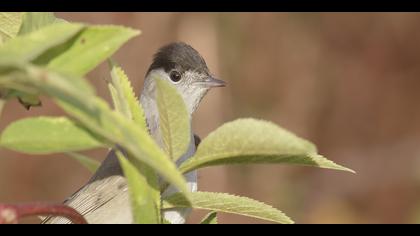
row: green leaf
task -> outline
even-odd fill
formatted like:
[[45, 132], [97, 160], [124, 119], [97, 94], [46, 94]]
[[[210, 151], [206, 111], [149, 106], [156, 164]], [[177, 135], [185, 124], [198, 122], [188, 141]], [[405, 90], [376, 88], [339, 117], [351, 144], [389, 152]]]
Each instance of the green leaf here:
[[61, 152], [78, 151], [101, 147], [104, 146], [94, 138], [87, 132], [72, 121], [64, 117], [42, 117], [25, 118], [14, 122], [5, 128], [0, 137], [0, 144], [2, 147], [17, 151], [32, 154], [45, 154]]
[[173, 86], [163, 79], [156, 78], [157, 94], [157, 104], [159, 112], [159, 122], [160, 130], [163, 140], [164, 148], [173, 161], [177, 161], [187, 150], [191, 140], [191, 129], [190, 124], [191, 124], [189, 115], [183, 99], [174, 86]]
[[119, 26], [85, 26], [81, 24], [67, 23], [57, 23], [45, 26], [36, 31], [18, 37], [8, 41], [0, 49], [0, 61], [13, 62], [26, 62], [33, 61], [38, 65], [46, 65], [50, 69], [75, 76], [81, 76], [93, 69], [100, 63], [110, 56], [128, 40], [133, 37], [139, 34], [139, 31]]
[[217, 212], [213, 211], [209, 213], [202, 219], [202, 220], [200, 224], [217, 224]]
[[[66, 49], [61, 53], [56, 56], [57, 52], [51, 52], [51, 55], [44, 55], [44, 57], [51, 58], [47, 66], [49, 69], [76, 76], [82, 76], [93, 69], [110, 56], [126, 42], [134, 36], [139, 35], [139, 31], [124, 27], [118, 26], [90, 26], [86, 28], [72, 40], [67, 42], [67, 44], [61, 47]], [[47, 60], [45, 58], [40, 60], [44, 62]]]
[[164, 200], [163, 208], [167, 209], [169, 208], [188, 207], [192, 207], [196, 209], [210, 210], [214, 211], [230, 213], [242, 215], [285, 224], [292, 223], [294, 222], [282, 212], [264, 203], [245, 197], [231, 195], [224, 193], [202, 192], [193, 192], [191, 195], [191, 206], [182, 195], [177, 193]]
[[177, 169], [175, 165], [165, 154], [159, 147], [148, 133], [137, 125], [133, 120], [128, 119], [117, 112], [112, 110], [105, 101], [95, 95], [88, 87], [85, 80], [78, 78], [74, 78], [53, 72], [33, 66], [13, 65], [15, 66], [5, 65], [3, 69], [0, 61], [0, 71], [6, 69], [14, 71], [4, 75], [0, 74], [0, 87], [9, 88], [14, 85], [24, 85], [30, 89], [35, 89], [42, 93], [54, 98], [58, 105], [62, 108], [69, 114], [74, 117], [87, 129], [100, 138], [110, 147], [114, 147], [117, 144], [139, 161], [143, 162], [155, 170], [171, 184], [175, 186], [188, 197], [189, 191], [185, 180], [183, 176]]
[[131, 163], [119, 152], [117, 152], [117, 155], [125, 176], [127, 180], [130, 197], [132, 211], [134, 223], [141, 224], [156, 224], [160, 223], [160, 198], [155, 198], [160, 193], [159, 189], [153, 189], [152, 185], [156, 186], [155, 183], [150, 184], [148, 179], [144, 175], [142, 166], [136, 166]]
[[110, 83], [108, 83], [108, 88], [111, 95], [113, 105], [115, 110], [121, 112], [122, 114], [122, 109], [120, 103], [119, 95], [117, 91], [114, 86]]
[[119, 145], [125, 150], [132, 154], [134, 158], [145, 163], [154, 169], [168, 181], [187, 195], [189, 192], [184, 178], [175, 165], [164, 153], [154, 141], [147, 132], [143, 130], [133, 121], [123, 117], [120, 113], [114, 112], [108, 107], [106, 103], [98, 99], [91, 99], [96, 102], [95, 107], [99, 108], [97, 111], [97, 117], [92, 117], [92, 113], [88, 111], [87, 113], [72, 105], [61, 102], [58, 103], [63, 109], [76, 118], [93, 132], [100, 135], [111, 142]]
[[[0, 62], [0, 71], [7, 71], [7, 73], [2, 76], [0, 72], [0, 87], [8, 91], [9, 91], [7, 97], [9, 99], [16, 96], [21, 98], [27, 95], [39, 95], [43, 89], [44, 93], [47, 89], [51, 96], [56, 96], [67, 100], [71, 103], [79, 103], [79, 105], [90, 106], [91, 112], [95, 112], [92, 107], [93, 106], [92, 102], [87, 100], [82, 103], [74, 98], [68, 95], [72, 89], [77, 89], [80, 93], [92, 96], [94, 93], [93, 88], [88, 84], [86, 80], [80, 78], [67, 76], [66, 79], [56, 79], [57, 74], [51, 73], [44, 69], [40, 69], [34, 66], [17, 63], [13, 64], [8, 62], [4, 64]], [[29, 78], [36, 78], [40, 81], [30, 81]], [[57, 87], [61, 88], [58, 90], [55, 88]]]
[[[158, 180], [156, 173], [153, 169], [146, 165], [139, 163], [132, 156], [128, 156], [133, 163], [137, 163], [136, 167], [139, 175], [140, 173], [143, 181], [132, 181], [133, 186], [129, 185], [129, 191], [131, 191], [133, 210], [134, 223], [160, 223], [161, 216], [160, 215], [160, 192]], [[119, 112], [128, 119], [134, 121], [142, 130], [147, 131], [146, 123], [143, 110], [135, 95], [130, 82], [122, 69], [114, 64], [112, 61], [109, 61], [111, 66], [111, 80], [108, 85], [115, 108]], [[135, 191], [140, 187], [142, 191]]]
[[[124, 79], [128, 80], [128, 79], [125, 74], [121, 69], [121, 68], [116, 67], [113, 65], [111, 69], [111, 83], [108, 84], [114, 105], [115, 109], [121, 113], [123, 115], [129, 119], [132, 119], [132, 115], [131, 111], [129, 107], [127, 98], [128, 96], [127, 91], [123, 91], [122, 84], [122, 80]], [[132, 89], [130, 92], [132, 93]]]
[[248, 118], [246, 119], [240, 119], [225, 124], [210, 134], [199, 145], [197, 151], [193, 157], [182, 164], [180, 167], [181, 172], [185, 173], [202, 167], [226, 164], [263, 163], [278, 163], [295, 164], [311, 166], [354, 172], [353, 170], [339, 165], [329, 160], [318, 154], [315, 146], [311, 143], [270, 122]]
[[23, 16], [23, 21], [19, 31], [19, 35], [24, 35], [30, 33], [50, 24], [63, 22], [65, 21], [61, 19], [57, 19], [52, 12], [25, 12]]
[[139, 126], [145, 130], [147, 130], [147, 126], [143, 109], [135, 94], [131, 84], [127, 76], [121, 67], [117, 66], [114, 62], [110, 62], [111, 66], [111, 77], [112, 79], [110, 84], [108, 84], [116, 109], [129, 118], [134, 120]]
[[9, 40], [0, 47], [0, 61], [11, 62], [28, 62], [34, 60], [49, 49], [62, 44], [70, 39], [82, 30], [84, 26], [81, 24], [58, 23], [49, 25], [38, 30], [25, 35], [14, 38], [11, 40]]
[[72, 152], [68, 152], [67, 155], [71, 157], [77, 161], [92, 173], [96, 172], [100, 165], [100, 162], [97, 161], [91, 158], [86, 156], [79, 153]]
[[20, 26], [21, 26], [23, 18], [23, 13], [19, 12], [0, 12], [0, 45], [7, 40], [13, 38], [18, 34]]
[[138, 32], [127, 28], [112, 26], [95, 26], [85, 27], [80, 24], [58, 23], [43, 27], [36, 31], [16, 38], [7, 42], [4, 46], [0, 48], [0, 61], [11, 63], [17, 62], [22, 63], [29, 62], [33, 62], [38, 65], [45, 65], [54, 70], [77, 76], [83, 75], [95, 67], [118, 49], [124, 43], [130, 38], [138, 34]]

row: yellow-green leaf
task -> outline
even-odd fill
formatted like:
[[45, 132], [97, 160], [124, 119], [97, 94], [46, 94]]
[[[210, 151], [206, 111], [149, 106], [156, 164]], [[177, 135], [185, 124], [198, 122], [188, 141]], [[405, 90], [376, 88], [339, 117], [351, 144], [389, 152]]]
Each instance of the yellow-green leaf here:
[[[139, 35], [140, 31], [120, 26], [114, 26], [111, 25], [107, 26], [88, 26], [72, 40], [67, 42], [68, 44], [61, 46], [66, 49], [59, 53], [51, 53], [54, 57], [45, 55], [45, 57], [53, 57], [49, 61], [47, 67], [56, 71], [76, 76], [83, 76], [94, 68], [110, 56], [126, 42], [134, 36]], [[42, 61], [46, 61], [46, 59], [39, 59]]]
[[156, 224], [160, 223], [160, 198], [155, 196], [159, 196], [160, 191], [159, 189], [155, 189], [151, 186], [156, 186], [156, 183], [149, 183], [150, 180], [145, 177], [151, 173], [143, 173], [148, 170], [141, 168], [145, 166], [135, 166], [129, 161], [119, 152], [117, 152], [118, 159], [122, 168], [128, 184], [128, 190], [130, 194], [130, 198], [133, 217], [133, 222], [139, 224]]
[[78, 151], [101, 147], [104, 146], [99, 142], [90, 134], [72, 121], [64, 117], [42, 117], [25, 118], [14, 122], [5, 128], [1, 135], [0, 144], [2, 147], [25, 153], [36, 154], [45, 154], [61, 152]]
[[114, 86], [110, 83], [108, 83], [108, 87], [111, 97], [114, 108], [117, 111], [122, 112], [122, 108], [121, 108], [119, 96], [117, 91]]
[[[0, 62], [7, 63], [19, 63], [23, 64], [31, 62], [37, 65], [46, 65], [50, 68], [57, 71], [66, 73], [70, 75], [77, 76], [83, 75], [91, 70], [117, 50], [123, 44], [132, 37], [138, 34], [138, 31], [116, 26], [85, 26], [80, 24], [62, 23], [51, 24], [53, 19], [53, 15], [45, 13], [28, 13], [27, 17], [36, 19], [33, 26], [28, 26], [26, 31], [30, 31], [38, 27], [39, 29], [13, 39], [5, 43], [0, 49]], [[50, 24], [44, 27], [45, 24]]]
[[25, 20], [21, 30], [21, 35], [13, 39], [6, 42], [0, 49], [0, 61], [25, 62], [33, 61], [36, 65], [47, 65], [50, 69], [76, 76], [80, 76], [84, 75], [110, 56], [126, 42], [131, 38], [139, 34], [139, 31], [124, 27], [108, 25], [106, 26], [85, 26], [81, 24], [69, 23], [58, 20], [51, 14], [47, 13], [26, 13], [25, 19], [31, 18], [36, 20]]
[[0, 12], [0, 45], [7, 40], [11, 38], [14, 38], [18, 33], [23, 20], [23, 13], [21, 12]]
[[41, 28], [50, 24], [64, 22], [64, 20], [56, 18], [52, 12], [25, 12], [23, 15], [23, 19], [22, 24], [19, 31], [19, 35], [23, 35], [37, 30]]
[[110, 62], [111, 66], [111, 77], [112, 79], [110, 84], [108, 84], [114, 104], [117, 110], [118, 110], [129, 118], [134, 120], [137, 124], [145, 130], [147, 130], [147, 126], [143, 109], [135, 94], [129, 79], [121, 67], [118, 66], [114, 63]]
[[247, 118], [249, 119], [240, 119], [225, 124], [207, 136], [200, 144], [195, 155], [180, 166], [180, 170], [185, 173], [202, 167], [225, 164], [267, 163], [276, 163], [295, 164], [319, 167], [354, 172], [350, 169], [337, 164], [329, 160], [318, 154], [316, 148], [313, 144], [270, 122]]
[[174, 86], [162, 79], [156, 77], [157, 93], [157, 103], [159, 114], [159, 121], [160, 131], [163, 139], [164, 149], [173, 161], [177, 161], [187, 151], [191, 138], [190, 118], [183, 99]]
[[215, 211], [242, 215], [285, 224], [289, 224], [294, 222], [290, 218], [280, 211], [267, 204], [245, 197], [232, 195], [224, 193], [202, 192], [195, 192], [191, 194], [190, 205], [181, 194], [175, 194], [165, 199], [164, 200], [163, 208], [167, 209], [174, 208], [179, 208], [192, 207], [196, 209], [199, 209]]
[[84, 26], [81, 24], [59, 23], [49, 25], [38, 30], [9, 40], [0, 47], [0, 61], [13, 62], [27, 62], [31, 61], [35, 59], [48, 50], [56, 46], [63, 44], [74, 36], [83, 29]]

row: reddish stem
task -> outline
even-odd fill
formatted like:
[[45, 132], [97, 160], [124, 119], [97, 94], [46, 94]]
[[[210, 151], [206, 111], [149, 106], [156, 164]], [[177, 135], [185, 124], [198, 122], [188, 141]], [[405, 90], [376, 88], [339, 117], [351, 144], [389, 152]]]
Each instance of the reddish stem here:
[[33, 203], [26, 204], [0, 204], [0, 224], [17, 224], [19, 219], [28, 216], [37, 216], [41, 215], [44, 216], [49, 215], [66, 217], [74, 223], [77, 224], [88, 224], [84, 217], [77, 212], [77, 211], [70, 207], [60, 204]]

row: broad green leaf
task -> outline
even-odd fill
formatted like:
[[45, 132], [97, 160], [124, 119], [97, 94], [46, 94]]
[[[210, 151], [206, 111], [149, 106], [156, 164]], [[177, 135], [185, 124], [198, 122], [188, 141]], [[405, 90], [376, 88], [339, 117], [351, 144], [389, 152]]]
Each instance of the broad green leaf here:
[[[49, 61], [47, 67], [50, 69], [72, 75], [77, 76], [82, 76], [93, 69], [99, 64], [110, 56], [126, 42], [134, 36], [139, 35], [139, 31], [124, 27], [118, 26], [113, 26], [89, 26], [83, 30], [80, 34], [77, 35], [75, 39], [67, 42], [67, 44], [62, 46], [65, 50], [56, 56], [56, 52], [50, 53], [55, 56]], [[50, 57], [52, 56], [44, 55], [44, 57]]]
[[160, 223], [160, 210], [159, 206], [160, 202], [160, 198], [155, 196], [159, 196], [159, 189], [153, 189], [152, 185], [157, 185], [154, 183], [150, 184], [148, 179], [145, 176], [143, 166], [135, 166], [129, 161], [119, 152], [116, 152], [122, 169], [127, 180], [128, 185], [128, 189], [130, 196], [131, 205], [133, 217], [133, 222], [139, 224], [156, 224]]
[[264, 163], [278, 163], [295, 164], [311, 166], [354, 172], [354, 171], [345, 167], [338, 165], [318, 154], [315, 146], [311, 143], [270, 122], [248, 118], [246, 119], [240, 119], [225, 124], [210, 134], [199, 145], [197, 151], [193, 157], [182, 164], [180, 167], [181, 172], [185, 173], [202, 167], [225, 164]]
[[145, 130], [147, 130], [147, 126], [143, 109], [135, 94], [131, 84], [127, 76], [121, 67], [117, 66], [114, 62], [110, 62], [111, 66], [111, 76], [112, 80], [109, 86], [112, 97], [117, 110], [119, 110], [129, 118], [134, 120], [137, 124]]
[[87, 132], [72, 121], [64, 117], [42, 117], [25, 118], [14, 122], [5, 128], [1, 135], [0, 141], [0, 145], [5, 148], [11, 149], [17, 151], [32, 154], [45, 154], [63, 152], [76, 151], [102, 147], [103, 145], [94, 138]]
[[13, 38], [18, 34], [20, 26], [21, 26], [23, 17], [23, 13], [19, 12], [0, 12], [0, 45], [7, 40], [11, 38]]
[[67, 155], [71, 157], [77, 161], [92, 173], [93, 173], [99, 168], [100, 164], [101, 163], [91, 158], [79, 153], [72, 152], [68, 152]]
[[[175, 165], [165, 154], [146, 131], [139, 127], [134, 121], [122, 116], [119, 112], [113, 111], [105, 101], [98, 97], [90, 90], [86, 90], [85, 80], [62, 75], [34, 66], [24, 66], [15, 65], [16, 69], [7, 65], [6, 68], [15, 72], [11, 72], [6, 75], [0, 75], [0, 87], [8, 88], [13, 85], [18, 84], [22, 84], [54, 98], [58, 105], [64, 109], [69, 114], [77, 119], [82, 125], [100, 138], [105, 140], [109, 147], [113, 147], [117, 144], [130, 154], [137, 160], [146, 164], [155, 170], [170, 183], [174, 185], [188, 197], [189, 193], [186, 182], [183, 176], [177, 169]], [[0, 71], [2, 71], [2, 65], [0, 62]]]
[[191, 206], [181, 194], [175, 194], [165, 199], [164, 198], [163, 208], [168, 209], [168, 208], [191, 207], [198, 209], [209, 210], [213, 211], [230, 213], [242, 215], [285, 224], [294, 223], [291, 219], [283, 213], [269, 205], [246, 197], [236, 196], [224, 193], [202, 192], [193, 192], [191, 195]]
[[200, 224], [217, 224], [217, 212], [213, 211], [209, 213], [202, 219], [202, 220]]
[[157, 93], [157, 104], [159, 112], [159, 122], [160, 130], [163, 140], [164, 148], [173, 161], [177, 161], [187, 150], [191, 139], [191, 135], [190, 118], [183, 99], [174, 86], [162, 79], [158, 78], [156, 79]]
[[52, 12], [25, 12], [23, 16], [23, 21], [19, 31], [19, 35], [22, 35], [30, 33], [50, 24], [63, 22], [65, 21], [61, 19], [57, 19]]
[[9, 40], [0, 47], [0, 62], [28, 62], [34, 60], [49, 49], [64, 43], [70, 39], [82, 30], [84, 26], [81, 24], [58, 23], [56, 24], [49, 25], [38, 30], [25, 35], [14, 38], [11, 40]]

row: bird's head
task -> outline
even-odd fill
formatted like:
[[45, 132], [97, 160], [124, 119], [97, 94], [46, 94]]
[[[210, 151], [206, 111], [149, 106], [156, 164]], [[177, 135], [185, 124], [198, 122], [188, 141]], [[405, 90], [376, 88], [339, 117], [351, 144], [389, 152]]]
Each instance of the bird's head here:
[[217, 79], [212, 76], [202, 56], [193, 48], [189, 45], [181, 42], [172, 43], [160, 48], [154, 57], [153, 62], [149, 68], [146, 75], [143, 93], [153, 94], [155, 87], [155, 78], [162, 78], [174, 85], [183, 98], [186, 105], [191, 115], [196, 110], [201, 100], [210, 89], [214, 87], [221, 87], [225, 86], [225, 82]]

